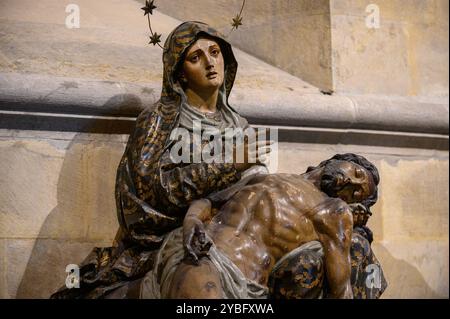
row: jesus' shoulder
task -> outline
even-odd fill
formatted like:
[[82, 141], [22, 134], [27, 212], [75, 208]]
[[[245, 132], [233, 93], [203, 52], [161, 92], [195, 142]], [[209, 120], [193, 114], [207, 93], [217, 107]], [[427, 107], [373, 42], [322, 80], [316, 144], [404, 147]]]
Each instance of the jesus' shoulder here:
[[281, 236], [285, 235], [290, 238], [292, 236], [297, 237], [298, 233], [306, 234], [313, 232], [313, 228], [309, 219], [323, 206], [329, 208], [330, 205], [335, 205], [334, 201], [330, 201], [328, 196], [319, 190], [314, 184], [302, 177], [302, 175], [284, 174], [269, 174], [258, 176], [254, 178], [243, 188], [237, 193], [220, 209], [220, 213], [215, 217], [215, 221], [234, 228], [239, 233], [250, 231], [252, 228], [265, 229], [271, 229], [277, 233], [269, 235]]

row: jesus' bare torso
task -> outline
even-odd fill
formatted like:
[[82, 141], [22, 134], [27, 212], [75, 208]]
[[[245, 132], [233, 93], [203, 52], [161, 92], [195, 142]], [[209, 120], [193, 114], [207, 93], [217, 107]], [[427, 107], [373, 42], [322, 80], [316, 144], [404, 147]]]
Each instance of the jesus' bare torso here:
[[[343, 200], [329, 197], [303, 175], [279, 174], [257, 176], [226, 203], [207, 225], [206, 231], [218, 249], [229, 257], [248, 279], [266, 286], [272, 266], [284, 255], [303, 244], [315, 240], [320, 241], [324, 248], [326, 269], [332, 297], [351, 297], [350, 276], [350, 249], [352, 226], [352, 215], [349, 207]], [[197, 286], [201, 280], [195, 277], [197, 273], [210, 283], [215, 282], [214, 273], [206, 258], [202, 258], [198, 266], [181, 265], [180, 274], [175, 280], [178, 292], [171, 297], [209, 298], [221, 297], [220, 290], [208, 289], [201, 293], [199, 289], [193, 290], [187, 286]]]

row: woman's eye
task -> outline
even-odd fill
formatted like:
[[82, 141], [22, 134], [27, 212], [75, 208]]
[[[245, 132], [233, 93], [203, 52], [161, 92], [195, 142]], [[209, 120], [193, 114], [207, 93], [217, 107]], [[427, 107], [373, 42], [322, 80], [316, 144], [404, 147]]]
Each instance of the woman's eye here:
[[197, 62], [199, 58], [198, 56], [194, 56], [192, 57], [191, 57], [190, 61], [193, 62]]
[[214, 55], [218, 55], [219, 54], [219, 50], [215, 49], [211, 51], [211, 54]]

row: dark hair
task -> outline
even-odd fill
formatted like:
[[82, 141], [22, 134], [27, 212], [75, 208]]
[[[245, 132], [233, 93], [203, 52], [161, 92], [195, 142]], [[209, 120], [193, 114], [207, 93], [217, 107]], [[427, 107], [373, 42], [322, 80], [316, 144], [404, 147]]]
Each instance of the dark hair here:
[[378, 196], [378, 190], [377, 186], [380, 180], [378, 169], [370, 162], [362, 156], [351, 153], [346, 153], [344, 154], [337, 154], [332, 157], [331, 158], [321, 162], [318, 166], [314, 167], [313, 166], [309, 167], [306, 172], [309, 172], [315, 169], [326, 166], [329, 163], [335, 160], [345, 161], [352, 162], [361, 166], [367, 170], [372, 176], [375, 185], [373, 193], [366, 199], [360, 203], [365, 206], [370, 213], [369, 208], [375, 204], [377, 200]]

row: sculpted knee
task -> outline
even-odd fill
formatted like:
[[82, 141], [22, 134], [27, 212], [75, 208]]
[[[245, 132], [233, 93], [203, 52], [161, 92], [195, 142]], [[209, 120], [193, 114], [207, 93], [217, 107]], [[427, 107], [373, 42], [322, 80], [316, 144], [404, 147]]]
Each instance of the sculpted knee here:
[[170, 298], [181, 299], [212, 299], [223, 298], [223, 292], [218, 272], [206, 258], [200, 260], [199, 265], [192, 265], [184, 263], [177, 269], [177, 273], [173, 279], [170, 288]]

